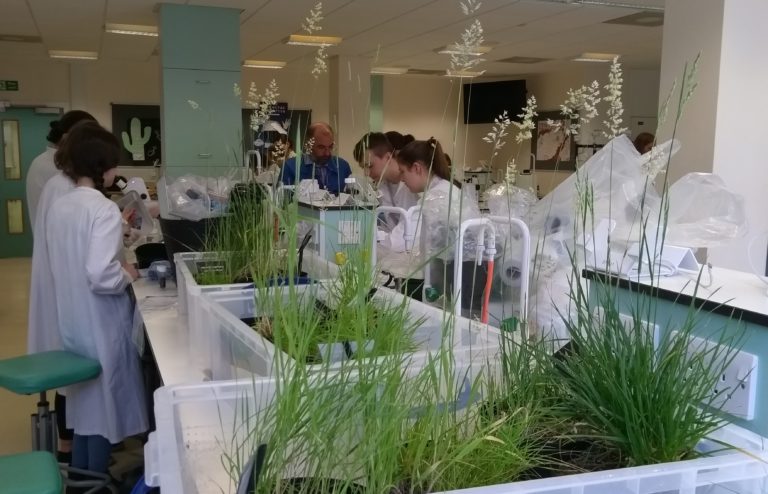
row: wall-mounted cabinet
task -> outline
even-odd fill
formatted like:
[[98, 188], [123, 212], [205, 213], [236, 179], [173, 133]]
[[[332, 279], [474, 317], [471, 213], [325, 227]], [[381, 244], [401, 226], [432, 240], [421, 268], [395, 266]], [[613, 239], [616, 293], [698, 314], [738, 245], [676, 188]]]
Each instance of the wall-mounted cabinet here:
[[239, 10], [235, 9], [172, 4], [162, 4], [160, 10], [162, 85], [161, 123], [163, 140], [162, 161], [166, 175], [177, 176], [186, 173], [211, 176], [219, 175], [220, 168], [242, 165], [241, 99], [234, 93], [234, 86], [240, 82]]
[[[239, 82], [240, 75], [239, 71], [217, 71], [170, 69], [163, 69], [163, 86], [162, 133], [164, 137], [164, 163], [166, 167], [199, 167], [203, 168], [242, 165], [242, 156], [241, 101], [233, 92], [234, 84]], [[205, 176], [209, 173], [197, 173]]]
[[202, 69], [207, 70], [240, 70], [239, 27], [240, 9], [235, 9], [176, 4], [161, 4], [160, 13], [161, 34], [160, 39], [161, 60], [163, 68]]

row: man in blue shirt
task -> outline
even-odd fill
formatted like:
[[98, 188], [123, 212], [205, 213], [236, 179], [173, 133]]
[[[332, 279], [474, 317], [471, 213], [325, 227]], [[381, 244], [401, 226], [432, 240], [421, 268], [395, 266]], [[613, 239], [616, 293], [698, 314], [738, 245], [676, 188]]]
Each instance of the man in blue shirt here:
[[[345, 181], [351, 174], [351, 169], [349, 163], [340, 157], [333, 155], [334, 142], [335, 138], [332, 128], [327, 123], [319, 122], [311, 125], [308, 129], [307, 136], [311, 146], [308, 153], [286, 160], [282, 168], [281, 177], [282, 184], [293, 185], [304, 179], [316, 179], [320, 187], [327, 190], [331, 193], [337, 195], [344, 189]], [[299, 170], [297, 175], [297, 165]]]

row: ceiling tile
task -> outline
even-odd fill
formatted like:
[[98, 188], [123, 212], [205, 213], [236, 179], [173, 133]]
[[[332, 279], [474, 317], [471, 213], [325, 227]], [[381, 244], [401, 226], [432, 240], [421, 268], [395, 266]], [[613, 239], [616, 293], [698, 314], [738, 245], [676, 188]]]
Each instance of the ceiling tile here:
[[103, 30], [105, 7], [105, 0], [82, 0], [67, 2], [67, 6], [63, 9], [61, 0], [28, 0], [35, 20], [47, 49], [66, 50], [78, 50], [99, 51]]

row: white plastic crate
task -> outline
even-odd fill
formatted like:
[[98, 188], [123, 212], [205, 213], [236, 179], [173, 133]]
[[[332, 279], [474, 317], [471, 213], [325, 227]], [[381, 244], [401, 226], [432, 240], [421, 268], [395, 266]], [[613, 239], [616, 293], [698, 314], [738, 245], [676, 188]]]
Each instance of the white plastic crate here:
[[[235, 493], [236, 487], [222, 463], [222, 455], [230, 452], [231, 444], [242, 444], [249, 427], [243, 427], [242, 409], [247, 408], [251, 417], [255, 412], [268, 406], [275, 392], [275, 381], [271, 379], [257, 379], [253, 381], [232, 381], [165, 387], [155, 392], [155, 412], [157, 428], [145, 446], [145, 474], [148, 485], [159, 486], [164, 494], [192, 494]], [[678, 462], [573, 475], [453, 491], [462, 494], [743, 494], [768, 492], [768, 456], [764, 438], [734, 425], [730, 425], [710, 435], [712, 439], [730, 444], [741, 450], [722, 451], [711, 457]], [[702, 452], [721, 450], [721, 446], [714, 441], [704, 440], [699, 445]], [[456, 372], [467, 373], [472, 380], [478, 365], [456, 367]]]
[[[200, 300], [201, 295], [205, 293], [217, 293], [236, 292], [252, 287], [253, 283], [246, 283], [215, 285], [199, 285], [195, 279], [196, 269], [196, 262], [204, 260], [217, 260], [217, 253], [188, 252], [175, 254], [174, 259], [178, 292], [178, 315], [187, 315], [188, 319], [190, 356], [196, 364], [201, 365], [205, 369], [210, 369], [210, 355], [209, 348], [211, 335], [209, 328], [208, 313], [203, 310]], [[313, 279], [318, 280], [327, 279], [338, 276], [338, 267], [320, 259], [315, 253], [305, 251], [302, 268]]]
[[[204, 319], [210, 333], [208, 344], [211, 351], [212, 379], [218, 381], [252, 376], [269, 377], [273, 372], [276, 347], [240, 319], [256, 317], [257, 308], [254, 289], [205, 294], [201, 299], [201, 309], [206, 315]], [[380, 287], [372, 299], [373, 303], [379, 302], [392, 306], [398, 306], [405, 301], [412, 321], [423, 321], [414, 333], [414, 342], [418, 349], [414, 355], [414, 359], [426, 358], [427, 354], [440, 351], [443, 343], [443, 328], [446, 316], [444, 311], [406, 297], [398, 292]], [[456, 359], [465, 359], [469, 356], [487, 358], [496, 356], [500, 352], [499, 333], [497, 329], [466, 318], [458, 317], [453, 320], [453, 335], [451, 341]], [[295, 287], [302, 303], [313, 303], [315, 298], [323, 299], [326, 290], [317, 284]], [[283, 297], [287, 300], [287, 292], [283, 288]], [[317, 368], [325, 368], [324, 364], [317, 364]], [[276, 292], [270, 291], [270, 297]]]

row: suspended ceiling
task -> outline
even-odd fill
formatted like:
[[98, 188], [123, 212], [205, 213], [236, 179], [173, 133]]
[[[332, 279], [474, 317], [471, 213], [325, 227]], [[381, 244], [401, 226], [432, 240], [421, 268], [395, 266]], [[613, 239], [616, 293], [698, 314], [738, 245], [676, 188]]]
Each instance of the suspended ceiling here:
[[[641, 24], [630, 25], [605, 22], [643, 12], [642, 7], [657, 9], [664, 6], [664, 0], [628, 0], [635, 8], [606, 5], [586, 5], [577, 0], [483, 0], [477, 15], [483, 24], [486, 42], [494, 46], [481, 67], [490, 76], [541, 73], [578, 65], [570, 59], [584, 52], [619, 53], [626, 67], [653, 68], [660, 66], [662, 26], [647, 26]], [[156, 24], [156, 0], [0, 0], [0, 34], [29, 37], [24, 41], [0, 41], [0, 60], [48, 60], [47, 50], [73, 50], [98, 51], [102, 60], [150, 61], [156, 58], [157, 38], [104, 33], [105, 23], [138, 24]], [[329, 53], [370, 57], [373, 66], [400, 66], [420, 69], [443, 70], [448, 66], [448, 56], [435, 53], [437, 48], [457, 41], [470, 20], [462, 14], [458, 0], [323, 0], [322, 34], [341, 36], [344, 40], [341, 45], [329, 49]], [[300, 68], [312, 62], [313, 48], [284, 45], [283, 40], [289, 33], [300, 32], [300, 23], [317, 0], [240, 0], [174, 1], [170, 2], [236, 8], [241, 10], [241, 54], [243, 59], [285, 60], [289, 67]], [[548, 61], [536, 63], [501, 62], [512, 57], [540, 58]]]

